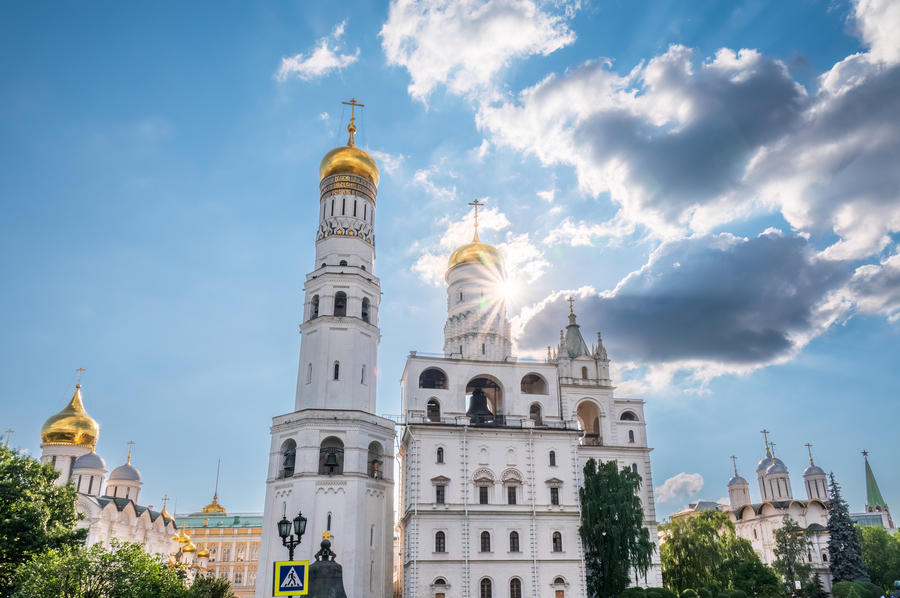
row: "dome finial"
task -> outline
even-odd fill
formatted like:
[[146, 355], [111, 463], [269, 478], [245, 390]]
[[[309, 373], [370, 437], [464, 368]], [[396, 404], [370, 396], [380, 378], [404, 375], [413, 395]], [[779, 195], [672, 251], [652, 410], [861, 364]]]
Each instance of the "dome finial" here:
[[570, 296], [570, 297], [566, 299], [570, 304], [570, 315], [574, 315], [573, 306], [574, 300], [572, 296]]
[[132, 449], [133, 449], [134, 441], [130, 441], [127, 443], [129, 446], [129, 450], [126, 461], [126, 465], [130, 465], [130, 460]]
[[811, 452], [811, 446], [813, 446], [809, 443], [808, 442], [805, 446], [808, 448], [810, 464], [814, 464], [813, 462], [813, 458]]
[[479, 203], [479, 201], [477, 198], [473, 201], [468, 204], [474, 206], [474, 235], [473, 242], [480, 242], [478, 234], [478, 207], [484, 205], [483, 203]]
[[355, 117], [355, 106], [364, 107], [364, 105], [356, 102], [355, 98], [352, 98], [350, 102], [342, 102], [342, 104], [351, 105], [351, 117], [350, 122], [348, 126], [349, 138], [347, 146], [350, 147], [355, 147], [354, 135], [357, 130], [357, 128], [354, 123]]
[[729, 457], [732, 459], [735, 476], [737, 476], [736, 461], [736, 456], [733, 455]]

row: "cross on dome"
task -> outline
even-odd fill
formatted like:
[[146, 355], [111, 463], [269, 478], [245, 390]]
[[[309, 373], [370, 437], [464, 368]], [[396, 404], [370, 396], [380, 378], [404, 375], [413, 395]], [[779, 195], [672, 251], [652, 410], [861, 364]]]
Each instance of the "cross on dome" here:
[[574, 300], [570, 295], [570, 297], [566, 299], [570, 304], [570, 315], [572, 315], [574, 314], [573, 307]]
[[81, 383], [80, 382], [82, 375], [83, 372], [86, 371], [85, 368], [79, 368], [75, 370], [78, 372], [78, 379], [77, 383]]
[[733, 460], [733, 466], [735, 475], [737, 475], [736, 464], [736, 456], [733, 455], [729, 457]]

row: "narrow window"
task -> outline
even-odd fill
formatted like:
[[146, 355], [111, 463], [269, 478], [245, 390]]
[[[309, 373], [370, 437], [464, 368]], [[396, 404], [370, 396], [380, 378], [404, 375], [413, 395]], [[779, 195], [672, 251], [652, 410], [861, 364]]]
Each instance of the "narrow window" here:
[[485, 343], [482, 343], [482, 353], [483, 355], [486, 354], [486, 350]]
[[52, 463], [53, 467], [56, 467], [57, 456], [55, 455], [53, 456], [52, 457]]
[[331, 531], [332, 521], [332, 514], [329, 512], [327, 516], [327, 520], [326, 529], [327, 531]]
[[312, 364], [310, 363], [308, 364], [307, 373], [307, 378], [306, 382], [307, 384], [311, 383], [312, 371]]
[[808, 554], [808, 561], [811, 563], [813, 559], [812, 560], [812, 555], [810, 551]]
[[331, 212], [330, 214], [333, 218], [334, 214], [334, 211], [335, 203], [334, 199], [332, 199], [331, 206]]
[[459, 352], [462, 357], [463, 350], [463, 347], [464, 346], [460, 345]]
[[828, 562], [828, 554], [825, 552], [823, 552], [822, 555], [823, 562]]
[[444, 463], [444, 451], [442, 447], [438, 447], [437, 449], [436, 460], [437, 463]]
[[346, 213], [346, 197], [343, 197], [342, 200], [342, 215], [345, 215]]
[[633, 473], [637, 473], [638, 472], [638, 468], [637, 463], [633, 463], [631, 467]]
[[435, 502], [438, 504], [445, 504], [445, 485], [435, 485]]
[[341, 317], [345, 317], [347, 314], [347, 294], [341, 291], [335, 294], [334, 303], [334, 316]]
[[361, 318], [364, 322], [369, 323], [369, 309], [370, 303], [368, 298], [363, 298], [361, 310]]
[[364, 203], [364, 214], [363, 219], [366, 220], [367, 220], [367, 205], [368, 204]]
[[629, 430], [628, 436], [629, 440], [629, 443], [635, 443], [635, 437], [634, 432], [633, 430]]
[[339, 362], [335, 362], [334, 365], [334, 374], [333, 379], [335, 380], [339, 380]]
[[130, 498], [130, 487], [127, 487], [126, 490], [125, 498], [127, 499]]
[[510, 533], [509, 540], [509, 552], [520, 552], [519, 545], [519, 537], [518, 532], [514, 531]]
[[588, 378], [588, 371], [586, 366], [585, 366], [583, 367], [582, 368], [582, 379], [587, 380]]
[[754, 540], [757, 540], [758, 538], [757, 530], [755, 529], [753, 529], [753, 534]]
[[481, 552], [491, 552], [490, 539], [490, 533], [484, 530], [481, 534]]
[[559, 487], [551, 487], [550, 490], [551, 505], [560, 505], [559, 498]]
[[354, 200], [353, 207], [353, 216], [356, 217], [357, 215], [357, 200]]
[[[319, 296], [315, 295], [312, 300], [311, 313], [311, 318], [309, 319], [314, 319], [318, 317], [319, 313]], [[324, 263], [323, 266], [324, 268]]]
[[480, 598], [492, 598], [492, 590], [491, 581], [486, 578], [481, 581], [480, 586]]
[[550, 451], [549, 456], [549, 465], [551, 466], [555, 466], [557, 465], [556, 460], [556, 455], [555, 451]]
[[485, 486], [481, 486], [479, 489], [479, 504], [485, 505], [488, 504], [488, 488]]
[[553, 552], [562, 552], [562, 540], [560, 532], [554, 532], [552, 536], [552, 548]]
[[92, 494], [93, 478], [95, 476], [90, 476], [89, 479], [89, 485], [88, 489], [87, 494], [90, 495]]
[[508, 498], [508, 504], [513, 505], [517, 504], [516, 501], [517, 496], [516, 486], [509, 486], [507, 490]]
[[324, 201], [322, 204], [322, 219], [324, 219], [326, 215], [326, 207]]
[[521, 581], [518, 579], [512, 579], [510, 582], [510, 598], [522, 598], [522, 594]]
[[373, 545], [374, 535], [374, 526], [373, 524], [370, 528], [370, 547], [374, 546]]
[[361, 379], [361, 384], [365, 384], [366, 382], [366, 366], [364, 365], [362, 366]]
[[460, 291], [459, 296], [459, 301], [462, 302], [463, 300], [463, 293], [464, 292]]
[[440, 553], [446, 552], [445, 532], [439, 530], [435, 535], [435, 552]]

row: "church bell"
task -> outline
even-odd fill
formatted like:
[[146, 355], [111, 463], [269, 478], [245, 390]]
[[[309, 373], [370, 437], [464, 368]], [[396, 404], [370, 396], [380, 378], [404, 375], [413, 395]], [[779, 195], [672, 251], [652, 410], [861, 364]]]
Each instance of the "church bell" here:
[[494, 416], [487, 404], [487, 397], [481, 388], [476, 388], [471, 397], [470, 406], [466, 414], [470, 418], [476, 422], [492, 421]]
[[323, 466], [327, 469], [329, 474], [334, 473], [335, 468], [339, 467], [339, 463], [336, 456], [335, 452], [329, 451], [327, 455], [326, 459]]

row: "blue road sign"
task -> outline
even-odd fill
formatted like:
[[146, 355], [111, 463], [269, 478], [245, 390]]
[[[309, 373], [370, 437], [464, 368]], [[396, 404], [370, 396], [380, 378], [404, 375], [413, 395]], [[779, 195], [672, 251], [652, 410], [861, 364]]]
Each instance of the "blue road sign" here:
[[295, 596], [308, 594], [308, 575], [309, 561], [283, 561], [274, 563], [274, 573], [273, 577], [274, 585], [274, 589], [273, 596]]

